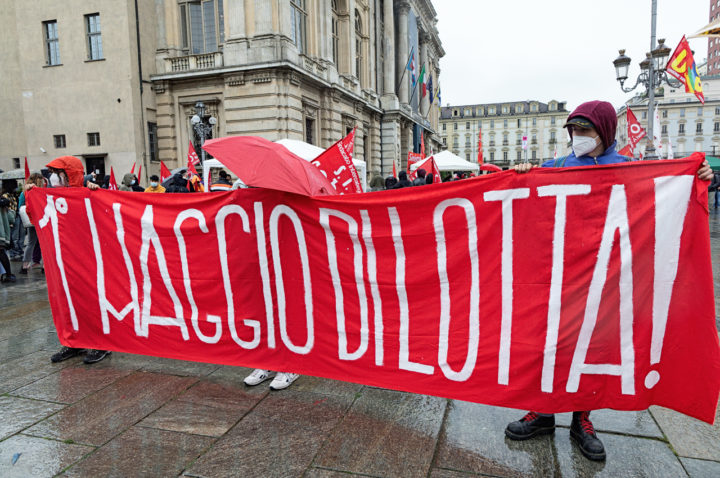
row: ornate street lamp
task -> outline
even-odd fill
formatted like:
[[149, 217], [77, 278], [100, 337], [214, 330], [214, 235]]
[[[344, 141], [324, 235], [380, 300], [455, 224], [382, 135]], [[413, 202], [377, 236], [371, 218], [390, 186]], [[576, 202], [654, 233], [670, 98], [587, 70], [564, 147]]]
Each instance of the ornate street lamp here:
[[625, 55], [625, 49], [619, 50], [620, 55], [613, 62], [616, 72], [616, 78], [625, 93], [632, 91], [640, 85], [644, 86], [647, 92], [648, 102], [648, 122], [647, 135], [651, 142], [646, 151], [646, 159], [657, 159], [653, 142], [653, 124], [655, 104], [655, 88], [665, 83], [674, 88], [681, 86], [680, 82], [669, 77], [665, 70], [666, 63], [671, 50], [664, 43], [665, 39], [660, 39], [656, 47], [656, 33], [657, 0], [652, 0], [651, 13], [651, 52], [646, 54], [646, 58], [640, 63], [641, 71], [634, 86], [627, 88], [623, 85], [628, 77], [628, 72], [631, 59]]
[[212, 128], [217, 122], [216, 118], [211, 115], [206, 124], [203, 120], [205, 113], [205, 106], [202, 101], [198, 101], [195, 105], [196, 114], [192, 116], [191, 123], [195, 132], [196, 136], [200, 138], [201, 160], [203, 165], [206, 158], [206, 153], [202, 146], [204, 143], [206, 138], [210, 135]]

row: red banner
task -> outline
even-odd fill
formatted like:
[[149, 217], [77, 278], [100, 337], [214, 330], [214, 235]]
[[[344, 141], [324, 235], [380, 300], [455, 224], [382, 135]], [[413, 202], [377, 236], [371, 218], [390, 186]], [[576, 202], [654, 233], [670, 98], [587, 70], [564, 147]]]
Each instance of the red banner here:
[[352, 159], [354, 147], [354, 142], [355, 128], [346, 137], [338, 141], [333, 145], [315, 158], [312, 162], [325, 175], [339, 194], [359, 193], [362, 192], [361, 181], [353, 162]]
[[193, 166], [194, 166], [200, 163], [200, 160], [196, 152], [192, 143], [192, 141], [189, 141], [189, 146], [187, 159], [188, 165], [188, 167]]
[[420, 153], [408, 152], [407, 165], [407, 171], [410, 172], [411, 170], [411, 166], [416, 163], [422, 161], [424, 158]]
[[522, 175], [509, 171], [427, 188], [411, 188], [354, 195], [313, 198], [262, 189], [248, 189], [208, 195], [136, 194], [79, 188], [30, 190], [27, 202], [43, 248], [52, 316], [62, 344], [206, 362], [280, 370], [495, 405], [549, 412], [607, 408], [638, 411], [656, 403], [712, 423], [720, 389], [720, 351], [716, 327], [707, 214], [707, 184], [695, 176], [704, 155], [697, 153], [688, 159], [560, 169], [538, 168]]

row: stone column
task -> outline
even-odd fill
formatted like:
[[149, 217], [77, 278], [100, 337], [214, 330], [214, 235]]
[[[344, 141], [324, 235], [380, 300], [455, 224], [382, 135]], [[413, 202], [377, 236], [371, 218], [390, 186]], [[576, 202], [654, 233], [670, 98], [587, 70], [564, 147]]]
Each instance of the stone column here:
[[384, 57], [384, 90], [382, 94], [395, 98], [396, 94], [395, 89], [396, 85], [395, 66], [395, 53], [394, 42], [395, 44], [394, 23], [393, 0], [384, 0], [383, 20], [384, 24], [383, 49]]
[[408, 24], [408, 15], [410, 8], [410, 3], [404, 0], [396, 1], [398, 24], [398, 55], [397, 62], [398, 68], [397, 77], [402, 79], [399, 88], [399, 99], [402, 105], [409, 103], [409, 84], [408, 79], [409, 71], [403, 75], [403, 71], [405, 71], [406, 63], [409, 53]]

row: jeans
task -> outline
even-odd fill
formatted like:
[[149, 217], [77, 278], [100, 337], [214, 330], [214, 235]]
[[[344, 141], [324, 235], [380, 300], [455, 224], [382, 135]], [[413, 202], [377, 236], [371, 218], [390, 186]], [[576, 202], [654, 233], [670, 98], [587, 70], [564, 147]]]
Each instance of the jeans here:
[[13, 256], [18, 255], [22, 255], [23, 251], [23, 245], [25, 238], [25, 229], [23, 225], [19, 214], [16, 214], [14, 223], [11, 227], [11, 239], [12, 249], [8, 250], [9, 255]]
[[34, 227], [29, 227], [31, 228], [27, 228], [28, 242], [23, 255], [23, 262], [28, 264], [33, 262], [33, 253], [38, 242], [37, 234]]

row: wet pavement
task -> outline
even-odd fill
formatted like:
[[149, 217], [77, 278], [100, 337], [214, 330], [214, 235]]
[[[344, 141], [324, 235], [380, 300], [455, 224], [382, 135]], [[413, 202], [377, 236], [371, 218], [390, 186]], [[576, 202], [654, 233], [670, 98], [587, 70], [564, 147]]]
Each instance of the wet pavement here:
[[[524, 442], [509, 441], [503, 434], [504, 426], [525, 412], [303, 376], [285, 391], [269, 392], [267, 383], [250, 389], [241, 382], [250, 369], [187, 362], [118, 353], [95, 365], [85, 366], [79, 358], [52, 365], [48, 357], [60, 347], [51, 320], [44, 278], [38, 269], [11, 285], [0, 284], [0, 477], [88, 476], [285, 477], [339, 478], [351, 476], [456, 478], [478, 476], [505, 477], [720, 477], [720, 409], [714, 427], [658, 406], [642, 412], [593, 411], [593, 421], [609, 455], [605, 463], [590, 462], [581, 455], [568, 436], [570, 414], [559, 414], [557, 433]], [[710, 217], [715, 290], [720, 292], [720, 212], [714, 210]], [[716, 291], [716, 311], [720, 311], [720, 296]]]

